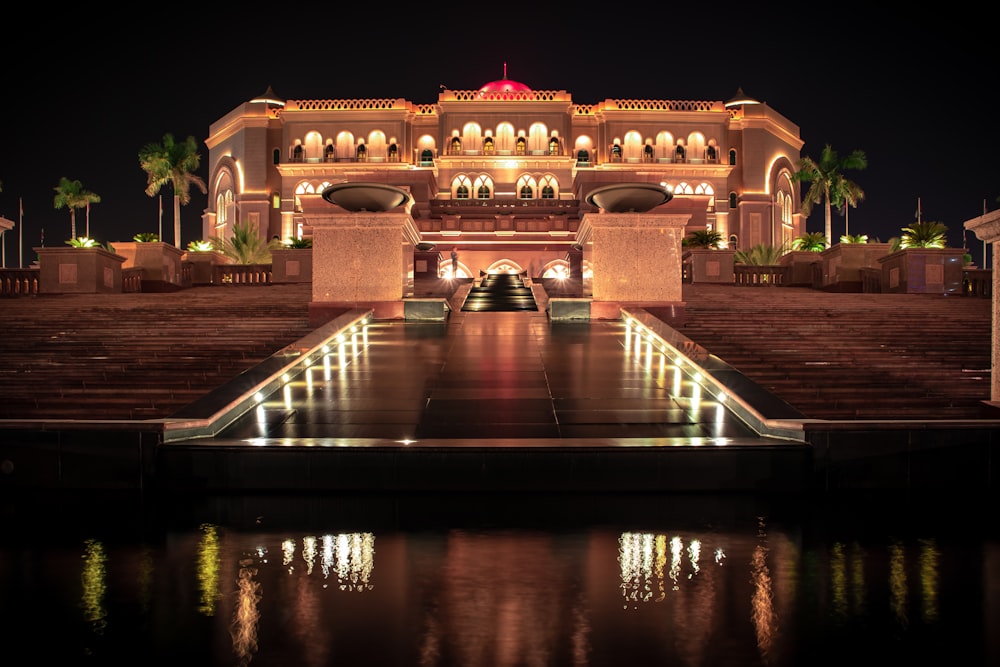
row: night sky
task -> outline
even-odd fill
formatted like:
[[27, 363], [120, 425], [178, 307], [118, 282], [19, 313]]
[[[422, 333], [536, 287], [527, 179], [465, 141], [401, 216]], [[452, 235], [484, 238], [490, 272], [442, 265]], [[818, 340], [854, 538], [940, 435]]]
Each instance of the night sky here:
[[[328, 4], [310, 17], [308, 6], [294, 6], [299, 16], [277, 20], [264, 15], [187, 14], [112, 20], [91, 7], [78, 17], [60, 10], [59, 28], [44, 17], [25, 17], [21, 40], [32, 52], [7, 57], [5, 118], [0, 126], [0, 216], [19, 222], [19, 200], [23, 202], [23, 226], [5, 234], [6, 266], [18, 266], [18, 236], [23, 235], [24, 265], [34, 260], [33, 245], [63, 245], [70, 236], [70, 211], [53, 207], [54, 189], [64, 175], [103, 198], [90, 210], [90, 235], [102, 242], [127, 241], [140, 231], [158, 232], [158, 200], [145, 194], [146, 176], [137, 162], [140, 149], [170, 132], [180, 141], [191, 135], [201, 144], [201, 177], [207, 180], [209, 124], [270, 87], [285, 99], [404, 98], [419, 104], [436, 102], [441, 84], [456, 90], [475, 89], [506, 74], [536, 90], [567, 90], [575, 103], [592, 104], [609, 98], [727, 100], [740, 88], [798, 125], [805, 155], [818, 159], [826, 143], [843, 156], [857, 149], [866, 152], [868, 169], [846, 174], [865, 191], [865, 198], [849, 215], [850, 232], [886, 242], [914, 220], [919, 198], [923, 220], [945, 223], [950, 247], [968, 246], [981, 265], [984, 244], [962, 228], [965, 221], [1000, 207], [1000, 135], [996, 123], [997, 54], [991, 45], [993, 21], [983, 13], [893, 15], [887, 10], [856, 12], [844, 5], [826, 5], [836, 16], [765, 18], [743, 15], [747, 8], [684, 14], [667, 3], [615, 6], [615, 16], [572, 8], [572, 17], [535, 15], [540, 5], [512, 5], [508, 16], [489, 5], [427, 5], [427, 19], [381, 9], [369, 14]], [[208, 198], [193, 188], [191, 203], [182, 208], [182, 245], [201, 237], [201, 216]], [[172, 190], [164, 187], [164, 239], [172, 240]], [[809, 218], [806, 231], [824, 231], [822, 205]], [[844, 233], [844, 217], [834, 213], [833, 237]], [[84, 234], [85, 212], [77, 211], [78, 236]], [[111, 28], [124, 20], [134, 28]]]

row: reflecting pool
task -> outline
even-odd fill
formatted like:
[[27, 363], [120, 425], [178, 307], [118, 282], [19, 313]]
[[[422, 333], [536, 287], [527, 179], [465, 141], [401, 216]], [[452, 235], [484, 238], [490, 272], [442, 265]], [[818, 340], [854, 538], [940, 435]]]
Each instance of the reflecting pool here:
[[20, 495], [2, 500], [4, 527], [0, 544], [0, 617], [5, 653], [70, 664], [473, 666], [766, 665], [770, 666], [874, 663], [1000, 665], [1000, 544], [996, 521], [975, 505], [983, 499], [890, 496], [823, 499], [701, 495], [487, 496], [229, 496], [208, 498]]

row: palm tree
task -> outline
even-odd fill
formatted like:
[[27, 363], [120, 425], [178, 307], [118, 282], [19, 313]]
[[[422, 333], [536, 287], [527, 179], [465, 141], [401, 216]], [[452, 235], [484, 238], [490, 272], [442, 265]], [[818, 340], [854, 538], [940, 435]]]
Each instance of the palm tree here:
[[946, 233], [948, 228], [943, 223], [926, 221], [922, 222], [915, 222], [903, 228], [899, 241], [899, 247], [903, 249], [908, 248], [945, 248], [947, 243]]
[[162, 187], [169, 183], [173, 189], [174, 245], [179, 248], [181, 244], [180, 207], [189, 203], [191, 199], [190, 186], [196, 185], [204, 195], [208, 193], [205, 181], [194, 173], [200, 167], [200, 155], [197, 151], [198, 143], [191, 135], [182, 143], [176, 142], [172, 134], [166, 133], [161, 144], [149, 143], [139, 153], [140, 166], [147, 173], [147, 183], [146, 194], [152, 197], [157, 195]]
[[792, 249], [800, 251], [820, 252], [826, 249], [827, 245], [827, 240], [823, 233], [819, 232], [808, 232], [801, 235], [792, 241]]
[[271, 249], [284, 247], [279, 241], [268, 242], [260, 236], [256, 225], [247, 222], [246, 224], [236, 223], [233, 228], [233, 236], [228, 239], [216, 237], [212, 239], [215, 250], [230, 259], [236, 264], [246, 265], [253, 264], [268, 264], [272, 262]]
[[867, 159], [863, 151], [855, 150], [846, 157], [841, 159], [828, 143], [822, 151], [819, 163], [807, 156], [799, 159], [798, 170], [793, 175], [793, 180], [811, 183], [803, 201], [802, 212], [806, 217], [811, 213], [813, 205], [823, 203], [825, 215], [825, 237], [829, 246], [832, 239], [831, 205], [836, 204], [839, 208], [849, 201], [855, 202], [861, 199], [864, 194], [860, 187], [846, 178], [841, 172], [849, 170], [864, 170], [867, 166]]
[[785, 254], [785, 247], [766, 244], [758, 244], [746, 250], [737, 250], [734, 255], [734, 259], [735, 263], [757, 266], [770, 266], [777, 265], [780, 261], [781, 257]]
[[71, 180], [66, 177], [62, 177], [58, 186], [55, 187], [54, 208], [59, 209], [69, 207], [71, 217], [71, 239], [77, 238], [75, 213], [77, 208], [88, 208], [91, 203], [100, 203], [101, 197], [96, 194], [85, 189], [79, 180]]
[[718, 248], [723, 239], [721, 232], [714, 230], [705, 229], [703, 230], [694, 230], [688, 236], [683, 239], [682, 245], [691, 248], [709, 248], [713, 249]]

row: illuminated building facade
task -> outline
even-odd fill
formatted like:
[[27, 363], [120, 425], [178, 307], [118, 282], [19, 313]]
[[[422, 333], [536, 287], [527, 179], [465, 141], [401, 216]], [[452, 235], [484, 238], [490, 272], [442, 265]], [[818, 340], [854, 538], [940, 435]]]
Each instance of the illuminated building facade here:
[[744, 95], [741, 89], [730, 101], [694, 100], [607, 99], [594, 104], [576, 104], [564, 90], [537, 91], [506, 78], [470, 91], [440, 89], [436, 103], [419, 104], [401, 98], [282, 100], [269, 89], [212, 124], [206, 143], [209, 149], [209, 204], [203, 217], [203, 237], [229, 237], [236, 222], [253, 224], [267, 239], [309, 236], [311, 231], [301, 198], [318, 195], [329, 185], [347, 181], [382, 183], [406, 189], [413, 198], [411, 214], [424, 242], [442, 251], [442, 270], [451, 271], [450, 249], [461, 248], [461, 271], [517, 269], [538, 277], [565, 264], [582, 217], [598, 210], [585, 199], [594, 189], [615, 183], [640, 182], [661, 185], [674, 195], [656, 211], [689, 216], [683, 232], [714, 229], [734, 248], [790, 243], [803, 230], [798, 184], [792, 180], [802, 144], [799, 128], [767, 105]]

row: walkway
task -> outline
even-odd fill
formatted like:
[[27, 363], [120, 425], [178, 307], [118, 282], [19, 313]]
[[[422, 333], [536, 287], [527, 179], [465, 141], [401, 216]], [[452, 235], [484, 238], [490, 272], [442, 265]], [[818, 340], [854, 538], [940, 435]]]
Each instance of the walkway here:
[[[624, 322], [550, 323], [545, 312], [544, 293], [534, 292], [539, 310], [519, 312], [463, 312], [456, 293], [448, 323], [375, 322], [344, 364], [334, 360], [291, 382], [218, 437], [156, 446], [158, 418], [186, 419], [197, 405], [228, 400], [213, 388], [245, 384], [265, 357], [306, 336], [309, 287], [279, 286], [198, 288], [170, 294], [88, 295], [10, 300], [3, 317], [20, 333], [0, 344], [0, 363], [7, 362], [1, 390], [7, 423], [0, 423], [0, 486], [88, 487], [163, 485], [175, 490], [466, 490], [637, 491], [746, 490], [795, 491], [815, 485], [904, 487], [933, 482], [979, 487], [992, 484], [997, 457], [990, 455], [1000, 424], [994, 421], [938, 422], [927, 413], [919, 424], [902, 428], [891, 420], [816, 423], [830, 438], [810, 445], [760, 438], [660, 359], [650, 360], [633, 349]], [[830, 294], [795, 288], [750, 288], [684, 285], [688, 322], [675, 322], [677, 329], [701, 345], [758, 345], [750, 331], [777, 333], [781, 346], [760, 354], [762, 359], [793, 359], [784, 369], [806, 367], [816, 346], [828, 342], [821, 360], [854, 359], [859, 364], [841, 375], [871, 377], [873, 358], [863, 343], [838, 356], [828, 341], [849, 340], [867, 327], [872, 332], [904, 315], [924, 313], [927, 326], [944, 317], [943, 296]], [[980, 366], [989, 349], [989, 301], [951, 297], [946, 308], [965, 315], [933, 330], [936, 341], [956, 352], [938, 363], [914, 364], [911, 369], [964, 374], [964, 365]], [[859, 327], [843, 338], [804, 337], [797, 325], [835, 318], [843, 304], [884, 297], [893, 303], [851, 312]], [[907, 354], [911, 333], [922, 321], [914, 317], [882, 344], [881, 355]], [[900, 406], [890, 384], [860, 398], [865, 406]], [[739, 322], [733, 335], [718, 329], [697, 340], [697, 322]], [[976, 406], [988, 397], [989, 381], [968, 383], [982, 394], [963, 391], [963, 401]], [[940, 456], [941, 443], [960, 455], [953, 461]], [[812, 368], [819, 385], [826, 366]], [[954, 402], [944, 390], [939, 405]], [[957, 352], [970, 347], [971, 362]], [[749, 380], [757, 368], [745, 361]], [[785, 319], [763, 317], [773, 309]], [[975, 334], [955, 326], [966, 321]]]

